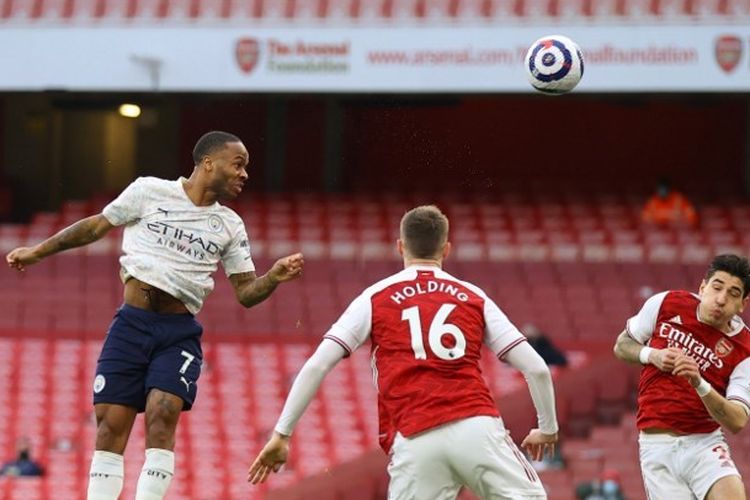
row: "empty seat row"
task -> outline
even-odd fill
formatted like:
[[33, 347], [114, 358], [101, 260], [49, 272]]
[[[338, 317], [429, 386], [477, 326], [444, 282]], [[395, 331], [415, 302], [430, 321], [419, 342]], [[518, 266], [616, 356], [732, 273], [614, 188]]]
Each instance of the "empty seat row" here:
[[[557, 339], [571, 342], [596, 340], [608, 341], [621, 331], [626, 319], [634, 314], [649, 295], [667, 289], [697, 289], [709, 258], [707, 254], [701, 263], [688, 265], [677, 262], [662, 263], [570, 262], [536, 262], [446, 261], [446, 270], [460, 278], [481, 286], [500, 306], [519, 327], [527, 323], [536, 323]], [[216, 276], [215, 287], [198, 316], [208, 333], [223, 334], [319, 338], [341, 314], [351, 300], [372, 283], [398, 271], [402, 265], [397, 261], [316, 260], [309, 259], [303, 277], [281, 287], [271, 299], [250, 309], [239, 306], [229, 281], [222, 276]], [[2, 276], [4, 286], [0, 291], [0, 299], [7, 309], [0, 317], [0, 329], [67, 332], [84, 332], [98, 339], [106, 330], [122, 300], [122, 286], [118, 276], [115, 257], [59, 255], [21, 273], [4, 270]], [[270, 259], [258, 259], [258, 268], [261, 273], [271, 265]]]
[[[290, 381], [312, 348], [307, 344], [251, 344], [206, 342], [204, 346], [205, 364], [200, 382], [201, 394], [193, 411], [182, 416], [177, 445], [177, 479], [168, 498], [198, 499], [213, 498], [262, 498], [266, 488], [252, 487], [244, 480], [250, 460], [263, 444], [274, 424]], [[99, 341], [9, 338], [0, 337], [4, 380], [10, 381], [0, 389], [0, 415], [4, 430], [0, 434], [0, 455], [13, 456], [16, 438], [28, 436], [33, 442], [32, 454], [45, 466], [47, 473], [42, 480], [0, 480], [0, 498], [48, 499], [59, 498], [80, 498], [84, 495], [95, 426], [90, 399], [94, 368], [100, 345]], [[275, 486], [313, 474], [375, 446], [377, 435], [374, 423], [362, 420], [376, 420], [375, 414], [359, 408], [364, 405], [374, 408], [374, 389], [353, 384], [354, 363], [346, 363], [332, 375], [332, 382], [326, 384], [304, 421], [315, 423], [329, 430], [316, 439], [301, 431], [293, 446], [300, 451]], [[123, 494], [132, 499], [143, 458], [144, 442], [143, 419], [139, 417], [134, 427], [129, 446], [125, 453], [126, 479]], [[367, 367], [367, 352], [355, 354], [357, 368]], [[343, 416], [332, 410], [345, 404], [351, 410]], [[346, 435], [335, 431], [345, 423], [351, 432]], [[336, 415], [336, 419], [326, 420], [326, 414]]]
[[[268, 437], [275, 423], [292, 380], [314, 348], [314, 343], [252, 342], [209, 341], [204, 342], [204, 362], [198, 399], [192, 411], [181, 416], [176, 449], [176, 480], [167, 498], [192, 500], [215, 499], [262, 499], [267, 488], [249, 486], [245, 480], [248, 465]], [[32, 441], [32, 453], [48, 471], [44, 478], [27, 480], [0, 479], [0, 498], [38, 499], [79, 498], [84, 495], [95, 429], [91, 403], [91, 383], [101, 341], [72, 339], [0, 337], [0, 375], [8, 382], [0, 387], [0, 455], [13, 456], [16, 439], [26, 435]], [[367, 349], [360, 349], [331, 373], [300, 423], [292, 441], [292, 457], [282, 473], [273, 477], [272, 485], [277, 488], [352, 459], [377, 446], [377, 408]], [[125, 456], [125, 475], [124, 498], [132, 498], [143, 458], [144, 446], [144, 422], [140, 415], [134, 426]], [[505, 397], [524, 383], [520, 376], [490, 355], [482, 359], [485, 375], [494, 391]], [[586, 355], [572, 355], [574, 368], [586, 366]]]
[[584, 2], [569, 0], [525, 0], [510, 2], [495, 0], [252, 0], [241, 1], [221, 0], [131, 0], [123, 1], [107, 0], [85, 1], [40, 0], [33, 2], [14, 0], [1, 0], [0, 5], [0, 20], [47, 20], [73, 22], [85, 20], [145, 22], [154, 21], [209, 21], [254, 20], [323, 21], [343, 23], [374, 21], [406, 20], [416, 22], [516, 18], [558, 18], [581, 17], [590, 19], [619, 17], [633, 19], [664, 19], [686, 18], [695, 19], [746, 15], [750, 13], [746, 3], [741, 0], [710, 1], [712, 2], [658, 0], [647, 2], [628, 0], [616, 2]]

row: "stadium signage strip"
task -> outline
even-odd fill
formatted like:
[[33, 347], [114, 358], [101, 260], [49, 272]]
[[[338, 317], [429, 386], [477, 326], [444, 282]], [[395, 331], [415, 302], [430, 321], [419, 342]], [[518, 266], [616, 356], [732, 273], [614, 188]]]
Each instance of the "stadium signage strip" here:
[[160, 91], [330, 92], [533, 92], [523, 74], [522, 61], [529, 44], [543, 33], [560, 33], [574, 38], [582, 48], [586, 62], [586, 76], [575, 92], [692, 91], [750, 91], [750, 26], [570, 26], [471, 28], [403, 28], [318, 29], [154, 28], [58, 27], [12, 28], [0, 29], [0, 58], [4, 63], [0, 90], [35, 90]]

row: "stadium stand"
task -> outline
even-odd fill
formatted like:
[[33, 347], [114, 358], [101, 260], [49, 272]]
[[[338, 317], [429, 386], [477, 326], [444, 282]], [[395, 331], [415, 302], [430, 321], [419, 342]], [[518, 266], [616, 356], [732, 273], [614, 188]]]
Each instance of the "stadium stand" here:
[[745, 0], [612, 0], [601, 2], [589, 0], [290, 0], [129, 0], [1, 0], [0, 5], [0, 22], [69, 23], [120, 23], [139, 22], [202, 23], [275, 22], [374, 23], [413, 22], [510, 21], [528, 18], [542, 18], [561, 19], [569, 23], [611, 19], [641, 21], [645, 18], [665, 22], [707, 20], [719, 18], [740, 20], [750, 15], [750, 4]]
[[[258, 196], [234, 207], [247, 219], [261, 270], [270, 263], [269, 257], [299, 247], [311, 254], [304, 279], [290, 284], [278, 298], [247, 311], [237, 306], [229, 284], [221, 277], [200, 318], [206, 327], [206, 368], [201, 380], [201, 402], [189, 416], [178, 446], [181, 478], [172, 498], [293, 498], [279, 489], [325, 471], [335, 471], [337, 498], [358, 498], [352, 492], [371, 491], [374, 499], [385, 486], [381, 471], [363, 482], [342, 480], [344, 464], [383, 460], [376, 448], [377, 422], [367, 351], [361, 350], [334, 372], [296, 433], [291, 466], [271, 483], [274, 490], [249, 490], [243, 481], [247, 462], [274, 424], [290, 382], [322, 334], [353, 297], [369, 283], [398, 269], [392, 239], [400, 213], [412, 200], [407, 197], [337, 196]], [[567, 470], [543, 472], [553, 499], [569, 499], [570, 488], [605, 465], [617, 466], [627, 480], [629, 498], [640, 498], [632, 420], [620, 418], [634, 407], [635, 371], [611, 370], [610, 346], [626, 318], [638, 308], [645, 294], [668, 287], [695, 288], [708, 255], [725, 249], [748, 250], [743, 234], [749, 209], [742, 206], [702, 206], [703, 226], [692, 231], [654, 230], [640, 226], [636, 202], [516, 204], [445, 200], [446, 209], [455, 221], [476, 221], [455, 228], [456, 254], [446, 268], [484, 287], [517, 324], [533, 320], [568, 351], [572, 368], [555, 372]], [[49, 467], [48, 478], [26, 482], [0, 480], [0, 498], [47, 499], [53, 490], [73, 499], [83, 491], [89, 445], [94, 439], [88, 388], [103, 332], [120, 300], [121, 288], [117, 274], [118, 233], [92, 246], [44, 261], [30, 272], [6, 275], [0, 295], [7, 313], [0, 316], [0, 371], [11, 382], [0, 389], [0, 454], [10, 455], [16, 436], [34, 435], [35, 455]], [[67, 202], [59, 213], [38, 214], [28, 226], [0, 226], [0, 250], [33, 241], [101, 207], [100, 201]], [[484, 372], [502, 405], [503, 397], [525, 389], [521, 376], [492, 359], [484, 359]], [[139, 419], [126, 461], [130, 468], [140, 463], [143, 427]], [[533, 415], [508, 416], [510, 426], [529, 427]], [[746, 438], [738, 438], [737, 457], [748, 460]], [[320, 491], [330, 491], [331, 484], [321, 479]], [[20, 366], [35, 366], [34, 372], [21, 371]], [[623, 244], [640, 250], [624, 253]]]
[[[613, 102], [578, 97], [554, 102], [518, 96], [506, 100], [483, 96], [413, 104], [411, 95], [398, 106], [376, 99], [342, 103], [343, 194], [251, 193], [232, 205], [246, 221], [258, 269], [266, 269], [274, 257], [301, 249], [308, 259], [304, 279], [286, 285], [279, 296], [248, 311], [238, 306], [228, 281], [216, 275], [216, 288], [199, 317], [205, 328], [205, 364], [197, 406], [183, 418], [176, 451], [178, 475], [167, 498], [176, 500], [289, 499], [381, 500], [387, 491], [386, 458], [377, 447], [377, 415], [367, 350], [360, 350], [331, 374], [295, 433], [290, 464], [267, 485], [251, 488], [245, 483], [246, 468], [274, 425], [293, 377], [328, 327], [362, 288], [400, 268], [393, 242], [401, 214], [416, 203], [436, 201], [451, 219], [454, 251], [445, 268], [483, 287], [518, 326], [532, 320], [566, 350], [572, 366], [554, 370], [566, 468], [540, 472], [552, 500], [572, 500], [575, 485], [611, 467], [621, 472], [628, 500], [645, 499], [639, 470], [633, 410], [637, 370], [612, 369], [611, 343], [648, 294], [667, 288], [695, 289], [709, 257], [720, 252], [750, 253], [750, 208], [741, 190], [747, 127], [746, 100], [677, 99], [626, 96]], [[11, 457], [17, 437], [32, 436], [33, 454], [48, 468], [45, 478], [0, 478], [0, 500], [82, 499], [94, 436], [89, 388], [102, 338], [122, 295], [117, 262], [121, 233], [118, 229], [96, 244], [53, 257], [25, 273], [3, 273], [0, 283], [0, 455]], [[427, 26], [687, 26], [717, 24], [744, 28], [750, 20], [750, 0], [0, 0], [0, 28], [57, 27], [292, 27]], [[326, 150], [313, 132], [326, 130], [326, 107], [320, 100], [289, 99], [289, 123], [283, 125], [288, 145], [285, 186], [262, 186], [262, 179], [248, 189], [305, 190], [318, 181]], [[181, 104], [183, 137], [197, 136], [208, 126], [228, 127], [253, 141], [265, 140], [265, 121], [246, 118], [268, 115], [270, 105], [225, 97]], [[698, 201], [700, 224], [696, 229], [655, 229], [640, 224], [641, 208], [657, 165], [678, 180]], [[593, 129], [601, 130], [598, 140], [557, 161], [533, 165], [534, 176], [528, 174], [536, 139], [530, 134], [503, 137], [499, 148], [497, 122], [525, 124], [534, 116], [580, 116], [559, 131], [561, 143], [573, 143]], [[100, 211], [113, 193], [100, 193], [87, 200], [64, 201], [58, 211], [37, 213], [26, 225], [0, 224], [0, 253], [39, 240], [81, 218]], [[516, 439], [535, 421], [521, 376], [490, 357], [483, 359], [483, 370]], [[127, 453], [124, 498], [133, 498], [143, 452], [144, 422], [138, 417]], [[728, 437], [739, 468], [750, 474], [750, 433]], [[0, 222], [9, 218], [14, 185], [0, 174]], [[418, 123], [431, 123], [436, 143], [409, 142]], [[632, 154], [610, 155], [622, 143], [621, 130], [628, 130]], [[415, 168], [400, 184], [401, 193], [388, 192], [405, 164]], [[248, 143], [258, 165], [264, 165], [265, 142]], [[464, 169], [467, 136], [472, 139], [471, 176]], [[432, 155], [448, 166], [436, 176], [433, 171]], [[646, 161], [632, 161], [647, 149]], [[464, 491], [460, 500], [475, 499]]]
[[[201, 380], [201, 404], [184, 417], [186, 430], [182, 431], [178, 446], [180, 480], [172, 498], [262, 498], [265, 488], [257, 490], [243, 483], [249, 458], [264, 441], [268, 432], [274, 425], [290, 382], [315, 345], [310, 342], [260, 342], [216, 341], [209, 338], [204, 349], [206, 363]], [[1, 412], [0, 455], [12, 455], [17, 436], [34, 436], [34, 453], [49, 471], [43, 479], [27, 480], [0, 479], [0, 497], [11, 499], [53, 498], [79, 498], [84, 490], [89, 450], [95, 437], [88, 388], [101, 341], [49, 337], [40, 332], [24, 331], [24, 337], [0, 337], [1, 373], [9, 382], [0, 389]], [[271, 484], [277, 488], [351, 460], [377, 447], [377, 413], [367, 350], [360, 350], [331, 375], [294, 436], [292, 463]], [[513, 370], [489, 356], [482, 361], [494, 392], [502, 396], [518, 391], [524, 383]], [[126, 452], [127, 476], [134, 477], [143, 449], [143, 423], [140, 416], [133, 431], [134, 440]], [[585, 366], [587, 359], [583, 353], [571, 357], [573, 368]], [[125, 497], [132, 497], [134, 484], [126, 483]], [[34, 366], [33, 372], [20, 368]]]
[[[747, 253], [749, 242], [745, 233], [748, 210], [743, 206], [703, 206], [700, 211], [705, 223], [696, 230], [658, 230], [639, 226], [636, 205], [618, 204], [522, 205], [446, 203], [448, 215], [457, 221], [477, 221], [474, 225], [454, 227], [455, 254], [446, 267], [487, 289], [518, 324], [534, 320], [562, 341], [595, 340], [620, 331], [623, 320], [637, 308], [646, 294], [668, 288], [695, 288], [708, 256], [728, 251]], [[227, 333], [248, 330], [261, 334], [276, 332], [320, 334], [355, 295], [369, 283], [398, 269], [393, 240], [399, 215], [409, 202], [390, 198], [334, 200], [283, 197], [257, 200], [235, 208], [249, 221], [249, 230], [260, 269], [268, 265], [270, 257], [300, 248], [311, 262], [305, 280], [289, 284], [284, 301], [270, 301], [248, 312], [235, 306], [232, 289], [224, 279], [216, 279], [216, 289], [201, 315], [208, 330]], [[3, 315], [0, 324], [9, 328], [99, 331], [121, 299], [116, 257], [119, 250], [119, 232], [91, 246], [44, 262], [29, 273], [7, 276], [10, 286], [1, 292], [7, 303], [15, 305], [15, 314]], [[0, 225], [0, 250], [39, 240], [85, 213], [94, 213], [102, 207], [67, 203], [59, 214], [38, 214], [29, 226]], [[560, 214], [558, 223], [544, 215], [554, 210]]]

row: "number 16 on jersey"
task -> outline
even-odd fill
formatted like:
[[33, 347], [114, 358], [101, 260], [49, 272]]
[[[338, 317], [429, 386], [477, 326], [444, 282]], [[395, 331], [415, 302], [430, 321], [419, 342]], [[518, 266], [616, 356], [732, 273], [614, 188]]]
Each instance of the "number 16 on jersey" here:
[[[430, 349], [434, 355], [443, 360], [454, 360], [463, 357], [465, 353], [466, 341], [464, 334], [456, 325], [446, 322], [447, 318], [456, 306], [455, 304], [443, 304], [436, 313], [430, 325], [428, 335], [428, 341]], [[416, 359], [428, 359], [423, 340], [423, 332], [418, 305], [402, 310], [402, 321], [408, 321], [411, 339], [411, 344]], [[442, 340], [445, 335], [452, 336], [455, 343], [453, 348], [448, 348], [443, 345]]]

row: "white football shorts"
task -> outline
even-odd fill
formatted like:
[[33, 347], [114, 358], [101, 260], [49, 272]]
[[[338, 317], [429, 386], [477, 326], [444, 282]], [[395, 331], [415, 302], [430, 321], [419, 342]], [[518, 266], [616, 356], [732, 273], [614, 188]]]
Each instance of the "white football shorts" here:
[[645, 486], [649, 498], [654, 499], [687, 500], [704, 499], [712, 485], [721, 478], [733, 475], [741, 476], [730, 455], [729, 448], [721, 429], [708, 434], [696, 434], [681, 436], [674, 436], [667, 434], [649, 434], [641, 433], [639, 437], [640, 459]]
[[548, 497], [538, 476], [524, 455], [512, 441], [500, 418], [486, 416], [479, 416], [464, 419], [438, 427], [408, 438], [397, 433], [392, 449], [391, 459], [388, 469], [390, 480], [388, 500], [451, 500], [456, 498], [462, 485], [466, 486], [483, 499], [512, 500], [524, 499], [543, 500]]

